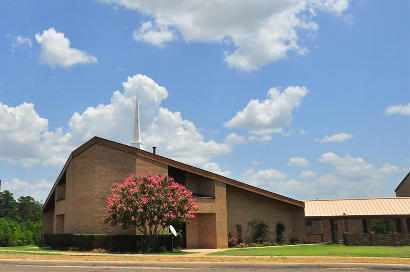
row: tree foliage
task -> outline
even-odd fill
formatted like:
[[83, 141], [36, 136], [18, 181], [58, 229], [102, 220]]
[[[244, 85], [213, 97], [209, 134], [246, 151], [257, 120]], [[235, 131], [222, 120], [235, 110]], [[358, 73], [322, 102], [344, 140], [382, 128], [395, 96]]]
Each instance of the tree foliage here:
[[105, 222], [114, 225], [118, 224], [125, 228], [131, 225], [136, 226], [137, 231], [149, 237], [146, 246], [148, 250], [155, 247], [157, 242], [156, 238], [162, 233], [171, 225], [178, 225], [190, 222], [194, 216], [198, 208], [195, 201], [192, 197], [192, 193], [183, 186], [177, 183], [170, 177], [166, 175], [162, 175], [154, 176], [150, 174], [146, 174], [136, 176], [132, 175], [125, 179], [123, 183], [118, 183], [114, 184], [108, 199], [108, 207], [105, 218]]
[[6, 190], [0, 193], [0, 246], [17, 246], [37, 243], [39, 239], [39, 234], [41, 225], [42, 209], [42, 204], [30, 196], [22, 196], [16, 201], [12, 193]]
[[0, 218], [4, 217], [10, 219], [14, 220], [17, 219], [17, 203], [14, 198], [12, 193], [7, 190], [0, 192]]
[[6, 190], [0, 193], [0, 218], [5, 218], [22, 222], [29, 220], [34, 222], [41, 221], [42, 213], [42, 204], [34, 199], [33, 197], [29, 196], [22, 196], [16, 201], [12, 193]]

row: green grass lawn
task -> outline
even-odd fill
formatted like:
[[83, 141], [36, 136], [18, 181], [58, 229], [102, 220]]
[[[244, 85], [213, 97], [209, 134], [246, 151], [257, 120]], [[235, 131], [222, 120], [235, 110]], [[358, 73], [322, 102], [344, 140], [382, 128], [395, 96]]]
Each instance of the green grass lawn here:
[[270, 247], [256, 248], [248, 248], [232, 249], [208, 254], [208, 255], [221, 256], [339, 256], [370, 257], [393, 257], [410, 258], [410, 246], [393, 247], [391, 246], [356, 246], [334, 245], [298, 245], [296, 246]]
[[21, 254], [40, 255], [60, 255], [60, 254], [53, 252], [48, 252], [45, 250], [40, 249], [38, 246], [34, 245], [28, 245], [24, 246], [6, 247], [0, 247], [0, 254]]
[[9, 250], [18, 251], [41, 251], [41, 249], [36, 245], [24, 245], [26, 246], [22, 246], [6, 247], [0, 247], [0, 251], [11, 251]]

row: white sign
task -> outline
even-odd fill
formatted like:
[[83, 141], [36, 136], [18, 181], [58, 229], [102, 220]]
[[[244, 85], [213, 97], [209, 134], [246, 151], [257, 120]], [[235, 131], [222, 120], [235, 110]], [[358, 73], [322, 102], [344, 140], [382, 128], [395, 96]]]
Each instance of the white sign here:
[[169, 227], [169, 228], [171, 232], [174, 236], [177, 236], [177, 233], [175, 229], [171, 224]]

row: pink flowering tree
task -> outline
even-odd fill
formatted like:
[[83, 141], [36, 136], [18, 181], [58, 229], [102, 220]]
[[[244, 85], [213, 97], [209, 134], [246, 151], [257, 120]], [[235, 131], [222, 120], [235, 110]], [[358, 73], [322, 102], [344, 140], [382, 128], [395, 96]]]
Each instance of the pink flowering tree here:
[[177, 225], [190, 222], [198, 209], [191, 192], [181, 185], [177, 183], [170, 177], [166, 175], [158, 175], [144, 174], [136, 176], [132, 175], [125, 179], [123, 183], [115, 183], [108, 198], [108, 207], [105, 218], [106, 223], [110, 222], [113, 225], [119, 225], [125, 228], [131, 225], [136, 226], [137, 231], [146, 236], [145, 245], [148, 250], [157, 247], [159, 240], [159, 235], [167, 230], [170, 224]]

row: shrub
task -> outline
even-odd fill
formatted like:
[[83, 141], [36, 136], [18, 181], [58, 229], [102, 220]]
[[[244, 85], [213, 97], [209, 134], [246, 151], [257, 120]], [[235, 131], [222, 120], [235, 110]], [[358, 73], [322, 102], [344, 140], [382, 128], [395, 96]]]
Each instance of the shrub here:
[[381, 234], [386, 234], [394, 231], [394, 227], [392, 222], [391, 220], [383, 219], [380, 219], [372, 221], [371, 227], [371, 231]]
[[286, 236], [286, 230], [285, 226], [282, 222], [278, 222], [276, 226], [276, 241], [280, 244], [286, 244], [288, 242]]
[[290, 238], [289, 240], [289, 244], [293, 245], [302, 244], [303, 242], [301, 239], [297, 238]]
[[4, 218], [0, 218], [0, 246], [18, 246], [32, 244], [38, 244], [39, 240], [39, 230], [41, 226], [41, 222], [24, 221], [26, 222], [21, 223], [8, 219]]
[[265, 223], [266, 222], [253, 220], [249, 222], [249, 226], [252, 228], [253, 232], [253, 241], [257, 243], [262, 243], [269, 240], [270, 230], [270, 226]]

